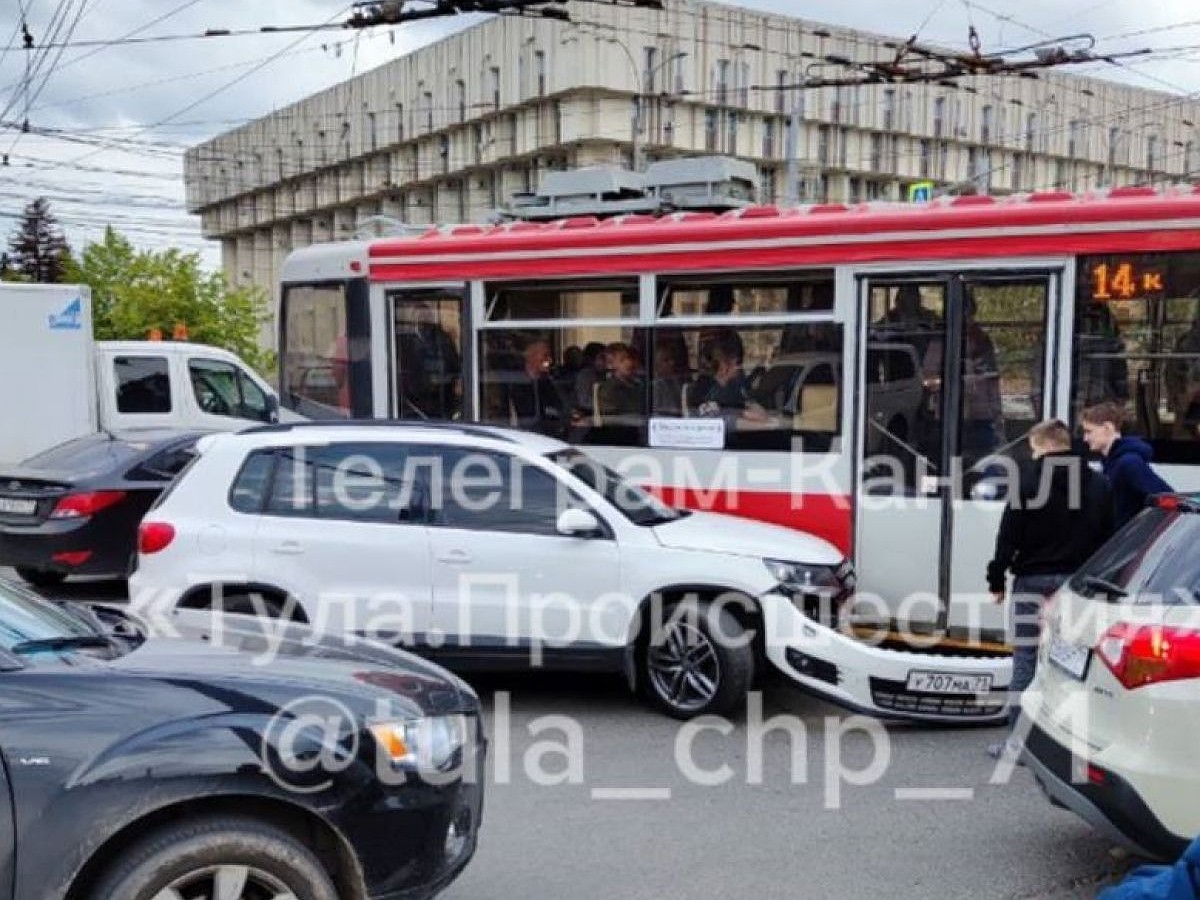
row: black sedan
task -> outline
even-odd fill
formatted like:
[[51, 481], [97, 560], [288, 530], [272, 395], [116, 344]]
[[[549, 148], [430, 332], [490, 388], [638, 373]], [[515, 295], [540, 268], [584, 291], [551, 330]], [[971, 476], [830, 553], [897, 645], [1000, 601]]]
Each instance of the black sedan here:
[[194, 455], [195, 444], [202, 432], [173, 429], [154, 429], [90, 435], [59, 445], [0, 473], [0, 566], [13, 566], [24, 580], [38, 587], [51, 587], [71, 575], [118, 577], [126, 574], [136, 546], [138, 524], [146, 511]]
[[415, 900], [434, 896], [460, 873], [474, 853], [481, 809], [484, 746], [477, 698], [465, 684], [437, 667], [390, 648], [368, 644], [332, 646], [317, 640], [243, 635], [218, 643], [141, 638], [137, 627], [111, 628], [112, 609], [101, 617], [82, 607], [55, 604], [0, 578], [0, 900], [348, 900]]

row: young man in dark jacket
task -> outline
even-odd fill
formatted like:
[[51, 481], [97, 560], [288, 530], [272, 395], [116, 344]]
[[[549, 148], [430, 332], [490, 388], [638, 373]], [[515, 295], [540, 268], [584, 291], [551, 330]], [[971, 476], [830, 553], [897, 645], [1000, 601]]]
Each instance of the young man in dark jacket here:
[[[1083, 459], [1073, 453], [1070, 430], [1059, 420], [1038, 423], [1028, 435], [1034, 461], [1022, 471], [1020, 481], [1002, 516], [994, 557], [987, 567], [987, 581], [996, 603], [1004, 602], [1007, 572], [1013, 573], [1014, 631], [1013, 677], [1010, 687], [1010, 725], [1015, 725], [1019, 712], [1019, 697], [1032, 681], [1036, 670], [1042, 602], [1061, 587], [1071, 574], [1106, 540], [1113, 528], [1113, 507], [1104, 478], [1091, 470]], [[1011, 738], [988, 749], [992, 757], [1018, 753], [1019, 745]]]
[[1082, 410], [1081, 419], [1085, 442], [1091, 451], [1103, 456], [1103, 467], [1113, 498], [1117, 527], [1124, 525], [1142, 509], [1150, 495], [1171, 492], [1171, 487], [1150, 468], [1153, 452], [1149, 444], [1140, 438], [1122, 436], [1125, 414], [1124, 409], [1116, 403], [1106, 402]]

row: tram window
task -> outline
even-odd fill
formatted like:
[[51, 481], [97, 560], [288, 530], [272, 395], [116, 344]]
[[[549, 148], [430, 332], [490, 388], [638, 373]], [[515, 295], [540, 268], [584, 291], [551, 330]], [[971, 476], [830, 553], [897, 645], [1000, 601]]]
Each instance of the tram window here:
[[820, 323], [736, 327], [715, 325], [685, 328], [657, 328], [653, 338], [652, 416], [723, 419], [726, 449], [792, 450], [794, 438], [799, 438], [807, 450], [831, 451], [840, 433], [841, 392], [840, 385], [843, 341], [841, 325]]
[[584, 283], [493, 284], [488, 286], [488, 321], [526, 321], [614, 319], [636, 318], [639, 312], [639, 284], [634, 278], [610, 281], [591, 281]]
[[1129, 432], [1139, 433], [1153, 444], [1156, 461], [1170, 463], [1200, 463], [1200, 253], [1174, 253], [1084, 257], [1079, 261], [1072, 386], [1072, 412], [1076, 421], [1082, 408], [1108, 399], [1125, 405]]
[[834, 280], [832, 272], [822, 271], [775, 276], [741, 276], [723, 279], [712, 276], [660, 279], [659, 317], [704, 316], [728, 315], [733, 316], [780, 315], [795, 313], [832, 311], [834, 300]]
[[842, 327], [827, 321], [781, 325], [632, 328], [575, 324], [557, 329], [484, 330], [480, 337], [482, 412], [486, 422], [522, 428], [583, 444], [617, 446], [646, 446], [650, 418], [724, 420], [725, 449], [792, 451], [794, 438], [799, 437], [807, 450], [831, 451], [840, 435]]
[[345, 284], [338, 282], [328, 284], [289, 286], [285, 288], [282, 304], [281, 389], [284, 404], [302, 415], [318, 419], [350, 417], [351, 411], [350, 349], [347, 333], [347, 298]]

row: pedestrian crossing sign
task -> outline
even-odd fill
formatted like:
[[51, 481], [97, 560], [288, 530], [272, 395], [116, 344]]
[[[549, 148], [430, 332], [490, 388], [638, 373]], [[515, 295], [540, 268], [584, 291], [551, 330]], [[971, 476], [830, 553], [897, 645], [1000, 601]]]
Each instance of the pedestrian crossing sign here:
[[909, 186], [908, 191], [908, 199], [910, 203], [924, 203], [928, 202], [932, 199], [934, 186], [932, 182], [925, 181], [915, 183]]

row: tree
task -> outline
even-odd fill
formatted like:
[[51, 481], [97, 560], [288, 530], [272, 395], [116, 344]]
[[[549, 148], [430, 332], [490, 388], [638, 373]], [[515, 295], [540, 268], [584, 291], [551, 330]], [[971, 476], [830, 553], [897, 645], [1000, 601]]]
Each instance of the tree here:
[[94, 332], [98, 340], [142, 340], [156, 330], [169, 339], [180, 325], [186, 329], [189, 340], [221, 347], [234, 352], [261, 371], [268, 372], [272, 363], [271, 355], [260, 347], [259, 336], [267, 315], [266, 295], [256, 287], [232, 288], [221, 273], [203, 271], [198, 254], [171, 249], [161, 251], [137, 250], [128, 239], [109, 227], [100, 242], [87, 245], [78, 262], [69, 269], [70, 280], [88, 284], [92, 293]]
[[10, 239], [9, 246], [10, 252], [9, 267], [27, 280], [40, 283], [62, 283], [65, 279], [70, 257], [67, 242], [50, 210], [48, 202], [43, 198], [37, 198], [27, 205], [17, 230]]

